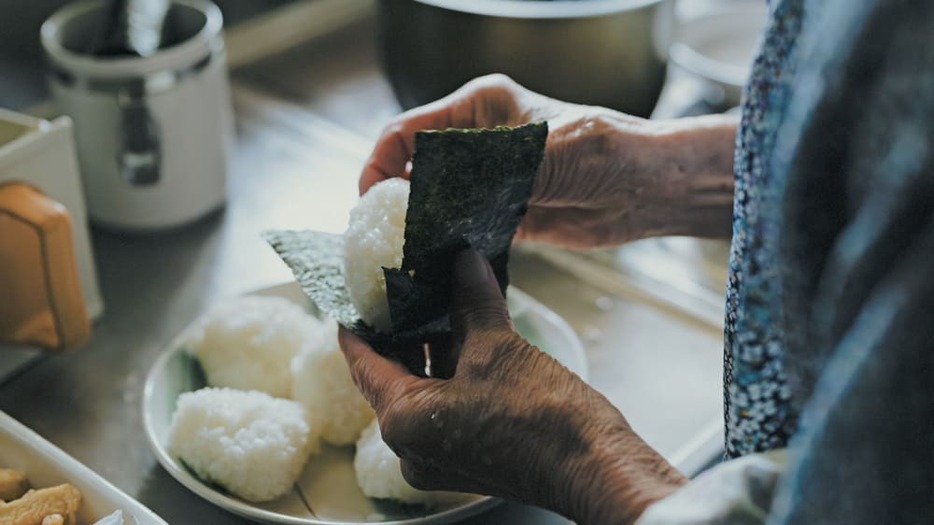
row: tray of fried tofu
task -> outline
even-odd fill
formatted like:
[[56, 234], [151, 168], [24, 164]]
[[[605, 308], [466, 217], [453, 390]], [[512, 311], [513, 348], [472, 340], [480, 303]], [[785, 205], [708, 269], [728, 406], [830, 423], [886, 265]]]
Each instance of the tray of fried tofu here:
[[84, 465], [5, 413], [0, 410], [0, 525], [167, 525], [165, 521], [134, 499], [121, 491]]

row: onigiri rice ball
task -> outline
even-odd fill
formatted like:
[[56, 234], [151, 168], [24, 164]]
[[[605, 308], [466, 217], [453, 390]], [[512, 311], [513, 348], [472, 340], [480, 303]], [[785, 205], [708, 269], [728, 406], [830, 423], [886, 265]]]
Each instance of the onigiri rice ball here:
[[304, 405], [307, 419], [312, 427], [319, 429], [321, 437], [326, 441], [335, 445], [349, 445], [354, 443], [361, 432], [374, 418], [375, 414], [365, 399], [355, 386], [348, 367], [338, 345], [337, 324], [334, 320], [326, 320], [322, 332], [321, 345], [304, 352], [294, 358], [292, 362], [293, 383], [292, 398]]
[[255, 391], [243, 391], [226, 388], [206, 388], [181, 394], [169, 429], [168, 451], [183, 462], [205, 481], [215, 483], [245, 500], [256, 502], [273, 500], [289, 492], [302, 471], [311, 451], [309, 425], [305, 419], [303, 407], [295, 401], [277, 398]]
[[208, 385], [212, 386], [261, 391], [277, 397], [287, 397], [291, 394], [292, 379], [290, 365], [293, 358], [309, 347], [319, 345], [322, 329], [319, 320], [309, 314], [300, 306], [282, 297], [260, 296], [245, 296], [230, 301], [214, 308], [203, 317], [185, 343], [185, 348], [198, 359], [205, 373]]
[[355, 207], [351, 210], [349, 223], [344, 235], [344, 264], [346, 285], [353, 305], [366, 323], [380, 331], [389, 332], [391, 327], [385, 280], [382, 268], [400, 268], [402, 263], [405, 222], [409, 193], [409, 181], [399, 178], [391, 178], [372, 186], [360, 199]]
[[462, 493], [438, 491], [424, 491], [416, 489], [407, 483], [402, 474], [400, 460], [382, 439], [378, 423], [375, 419], [361, 434], [356, 446], [354, 465], [357, 482], [366, 496], [379, 499], [391, 499], [410, 504], [420, 504], [430, 507], [464, 502], [477, 496]]

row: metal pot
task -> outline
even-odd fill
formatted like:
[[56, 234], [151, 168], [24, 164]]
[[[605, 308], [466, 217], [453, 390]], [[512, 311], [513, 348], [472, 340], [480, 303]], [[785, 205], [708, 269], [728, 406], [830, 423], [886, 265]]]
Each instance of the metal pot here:
[[667, 0], [380, 0], [379, 35], [383, 64], [399, 102], [406, 109], [443, 97], [472, 78], [494, 72], [505, 73], [532, 90], [566, 101], [609, 107], [640, 116], [648, 116], [656, 103], [665, 78], [667, 48], [671, 38], [672, 4]]

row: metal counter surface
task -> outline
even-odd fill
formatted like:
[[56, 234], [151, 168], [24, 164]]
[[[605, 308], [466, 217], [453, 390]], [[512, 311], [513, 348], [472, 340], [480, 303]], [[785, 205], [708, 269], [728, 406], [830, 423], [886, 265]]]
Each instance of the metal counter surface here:
[[[267, 84], [276, 73], [273, 65], [234, 74], [235, 105], [238, 119], [238, 145], [230, 173], [228, 206], [196, 223], [174, 231], [142, 235], [94, 230], [93, 241], [106, 311], [95, 325], [93, 338], [85, 348], [65, 355], [43, 356], [0, 383], [0, 407], [175, 525], [252, 523], [211, 505], [182, 486], [159, 466], [145, 438], [140, 417], [143, 379], [165, 345], [192, 320], [219, 300], [292, 279], [291, 274], [258, 234], [269, 228], [309, 228], [340, 233], [357, 196], [356, 178], [377, 132], [375, 122], [396, 111], [368, 51], [335, 65], [329, 55], [303, 54], [304, 67], [315, 73], [317, 89], [294, 88], [309, 98], [290, 99], [287, 88], [271, 89]], [[620, 250], [582, 254], [539, 247], [516, 248], [511, 263], [512, 283], [564, 317], [582, 338], [590, 364], [592, 384], [622, 410], [637, 431], [664, 455], [689, 472], [715, 452], [721, 423], [721, 305], [716, 301], [721, 266], [689, 251], [696, 245], [671, 240], [680, 252], [663, 243], [639, 243]], [[544, 510], [508, 503], [463, 523], [548, 525], [568, 522]], [[358, 106], [335, 94], [357, 93], [364, 102]], [[677, 261], [664, 266], [653, 262], [675, 253]], [[341, 107], [355, 116], [351, 122], [342, 122]], [[706, 272], [703, 278], [693, 278], [691, 272]]]

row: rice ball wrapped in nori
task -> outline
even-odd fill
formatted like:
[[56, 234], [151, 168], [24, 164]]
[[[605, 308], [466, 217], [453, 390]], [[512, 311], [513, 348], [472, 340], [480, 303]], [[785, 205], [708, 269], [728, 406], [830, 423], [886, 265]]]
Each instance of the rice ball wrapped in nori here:
[[[468, 247], [477, 250], [488, 259], [504, 293], [508, 284], [507, 265], [512, 238], [527, 209], [534, 179], [544, 154], [548, 128], [545, 122], [490, 129], [454, 129], [417, 132], [407, 206], [401, 206], [401, 191], [390, 222], [382, 210], [361, 212], [375, 215], [359, 223], [380, 226], [379, 234], [369, 239], [364, 232], [352, 232], [363, 240], [353, 247], [345, 247], [346, 237], [315, 231], [269, 231], [264, 236], [291, 269], [302, 286], [320, 310], [368, 341], [380, 353], [398, 359], [417, 375], [424, 372], [424, 346], [442, 348], [449, 345], [451, 335], [449, 314], [452, 286], [451, 270], [456, 253]], [[381, 230], [383, 217], [386, 223], [404, 219], [401, 265], [396, 260], [398, 238]], [[383, 297], [371, 301], [374, 290], [384, 291], [389, 310], [389, 324], [381, 309]], [[365, 270], [350, 269], [358, 263], [370, 266]], [[371, 276], [382, 271], [384, 280]], [[367, 194], [380, 190], [377, 184]], [[401, 180], [389, 180], [396, 184], [406, 184]], [[360, 287], [360, 283], [377, 283]]]

